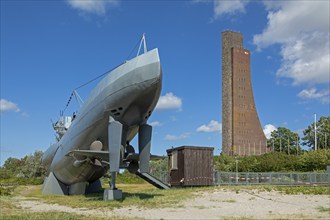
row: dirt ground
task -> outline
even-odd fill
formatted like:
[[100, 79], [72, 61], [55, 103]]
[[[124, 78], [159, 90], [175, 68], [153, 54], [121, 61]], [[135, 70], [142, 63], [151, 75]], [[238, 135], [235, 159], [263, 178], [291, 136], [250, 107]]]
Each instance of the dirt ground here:
[[256, 190], [249, 190], [237, 192], [223, 189], [217, 189], [217, 190], [205, 192], [199, 192], [195, 198], [191, 200], [182, 202], [174, 208], [159, 208], [155, 209], [139, 208], [133, 206], [111, 210], [101, 209], [91, 209], [73, 208], [55, 204], [48, 204], [37, 201], [30, 201], [25, 198], [20, 200], [19, 205], [24, 209], [37, 212], [56, 211], [68, 212], [73, 213], [106, 217], [112, 217], [116, 216], [128, 218], [159, 219], [330, 219], [330, 195], [286, 195], [282, 193], [274, 191], [268, 192], [267, 191], [259, 192]]

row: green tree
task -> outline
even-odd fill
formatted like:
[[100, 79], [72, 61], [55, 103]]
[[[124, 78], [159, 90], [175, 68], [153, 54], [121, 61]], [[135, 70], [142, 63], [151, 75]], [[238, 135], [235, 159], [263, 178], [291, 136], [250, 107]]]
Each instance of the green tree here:
[[256, 168], [258, 168], [258, 172], [270, 172], [270, 171], [274, 172], [285, 171], [285, 163], [287, 160], [288, 155], [284, 153], [278, 152], [270, 152], [272, 153], [262, 155], [258, 157], [259, 162], [260, 160], [260, 165]]
[[41, 159], [42, 159], [43, 153], [42, 151], [35, 151], [33, 155], [29, 155], [24, 157], [24, 164], [21, 168], [21, 169], [19, 173], [19, 177], [31, 178], [35, 178], [39, 177], [44, 178], [46, 172], [42, 164]]
[[252, 155], [254, 156], [243, 157], [239, 158], [238, 161], [238, 171], [241, 172], [260, 172], [259, 169], [259, 159], [258, 161], [259, 156], [258, 156]]
[[[321, 149], [317, 151], [305, 151], [298, 155], [293, 154], [289, 155], [284, 152], [272, 152], [267, 154], [259, 155], [255, 155], [237, 158], [238, 162], [238, 171], [241, 172], [292, 172], [290, 171], [306, 172], [326, 170], [326, 166], [330, 164], [330, 149]], [[214, 156], [215, 168], [216, 170], [224, 172], [235, 172], [235, 157], [230, 156], [222, 154], [219, 156]]]
[[149, 172], [153, 174], [160, 172], [160, 173], [167, 172], [168, 172], [168, 158], [166, 157], [167, 158], [156, 160], [150, 161], [149, 168]]
[[311, 151], [303, 153], [299, 158], [299, 160], [301, 167], [300, 171], [311, 171], [326, 170], [327, 165], [330, 165], [330, 150], [328, 149], [322, 149], [315, 151]]
[[41, 160], [43, 155], [43, 151], [35, 151], [33, 155], [29, 155], [24, 157], [24, 158], [19, 159], [10, 157], [5, 161], [3, 166], [1, 169], [1, 174], [2, 178], [6, 177], [7, 178], [17, 178], [15, 177], [27, 179], [32, 178], [44, 178], [46, 172], [42, 164]]
[[150, 161], [149, 166], [149, 170], [150, 174], [159, 179], [165, 182], [167, 182], [168, 181], [166, 177], [168, 176], [168, 159], [167, 157], [163, 159]]
[[284, 127], [280, 127], [276, 130], [275, 130], [271, 133], [271, 137], [268, 141], [268, 146], [270, 147], [274, 147], [274, 151], [283, 152], [287, 153], [288, 154], [297, 154], [302, 151], [301, 150], [299, 143], [300, 139], [299, 135], [297, 133], [293, 132], [289, 129]]
[[[317, 138], [317, 148], [322, 149], [330, 149], [330, 116], [326, 117], [325, 116], [321, 116], [319, 120], [318, 120], [316, 124], [317, 130], [316, 128]], [[308, 128], [303, 131], [304, 137], [302, 138], [303, 142], [303, 145], [313, 148], [315, 147], [315, 134], [314, 123], [313, 123], [307, 127]]]
[[217, 170], [225, 172], [234, 172], [235, 170], [235, 158], [231, 156], [227, 155], [223, 153], [221, 153], [220, 156], [214, 156], [214, 165]]
[[19, 159], [10, 157], [4, 162], [3, 168], [2, 168], [4, 173], [6, 173], [6, 175], [12, 177], [16, 177], [18, 173], [19, 173], [21, 168], [24, 164], [24, 160], [23, 159]]

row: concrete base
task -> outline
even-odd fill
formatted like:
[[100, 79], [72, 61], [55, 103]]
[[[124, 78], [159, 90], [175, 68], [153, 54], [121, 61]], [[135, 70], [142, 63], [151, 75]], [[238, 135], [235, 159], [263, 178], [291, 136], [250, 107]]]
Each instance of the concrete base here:
[[104, 201], [119, 200], [123, 199], [122, 198], [122, 190], [115, 190], [105, 189], [104, 191], [104, 195], [103, 197]]
[[51, 194], [64, 195], [68, 195], [69, 191], [68, 192], [68, 187], [64, 184], [60, 182], [60, 181], [56, 179], [55, 175], [51, 172], [47, 178], [45, 180], [43, 184], [42, 193], [45, 194]]
[[101, 192], [103, 191], [102, 186], [100, 179], [97, 180], [91, 183], [90, 182], [87, 188], [86, 186], [86, 189], [85, 194], [89, 194]]
[[79, 182], [74, 184], [73, 184], [69, 186], [69, 195], [81, 195], [85, 194], [86, 187], [88, 184], [88, 182]]

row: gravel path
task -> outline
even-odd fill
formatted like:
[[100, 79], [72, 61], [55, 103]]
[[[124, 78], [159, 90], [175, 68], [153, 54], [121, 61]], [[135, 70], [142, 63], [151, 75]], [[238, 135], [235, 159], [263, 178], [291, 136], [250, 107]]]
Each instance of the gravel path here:
[[119, 216], [132, 218], [157, 219], [227, 219], [240, 218], [263, 219], [330, 219], [330, 211], [325, 211], [321, 212], [320, 207], [330, 209], [330, 196], [326, 195], [286, 195], [279, 192], [259, 192], [255, 190], [240, 191], [238, 194], [234, 191], [227, 191], [223, 189], [219, 189], [209, 192], [202, 192], [198, 193], [196, 198], [188, 201], [184, 201], [175, 208], [164, 208], [150, 209], [134, 207], [128, 207], [111, 210], [101, 209], [91, 209], [73, 208], [56, 204], [48, 204], [37, 201], [20, 200], [19, 204], [23, 209], [27, 209], [38, 212], [53, 211], [58, 211], [74, 213], [85, 215], [92, 215], [108, 217], [114, 217]]

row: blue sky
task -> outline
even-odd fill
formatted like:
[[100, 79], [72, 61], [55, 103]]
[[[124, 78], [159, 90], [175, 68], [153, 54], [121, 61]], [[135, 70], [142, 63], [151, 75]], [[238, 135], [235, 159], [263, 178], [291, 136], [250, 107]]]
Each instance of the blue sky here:
[[[313, 122], [313, 114], [329, 116], [329, 1], [183, 1], [120, 1], [64, 0], [62, 1], [1, 1], [1, 154], [1, 164], [9, 157], [19, 158], [38, 150], [46, 150], [55, 140], [50, 120], [55, 121], [64, 107], [73, 89], [123, 62], [128, 56], [139, 40], [142, 33], [146, 33], [148, 49], [159, 48], [160, 57], [163, 70], [163, 83], [162, 96], [159, 104], [149, 121], [154, 127], [152, 146], [152, 154], [164, 154], [170, 146], [192, 145], [211, 146], [215, 148], [215, 154], [220, 154], [221, 147], [221, 32], [228, 29], [241, 32], [244, 36], [244, 48], [251, 50], [251, 68], [254, 97], [262, 126], [268, 131], [280, 126], [284, 126], [299, 133]], [[79, 94], [85, 99], [93, 84], [78, 90]], [[66, 113], [70, 115], [79, 107], [74, 100]]]

